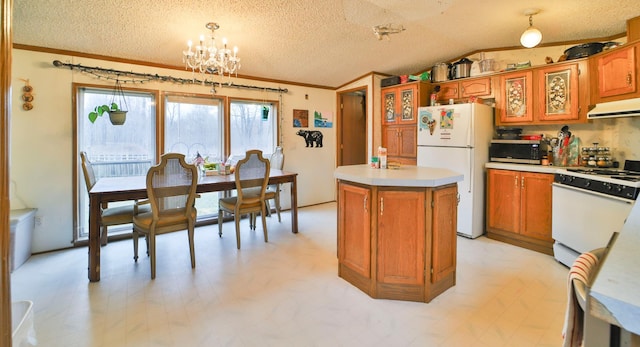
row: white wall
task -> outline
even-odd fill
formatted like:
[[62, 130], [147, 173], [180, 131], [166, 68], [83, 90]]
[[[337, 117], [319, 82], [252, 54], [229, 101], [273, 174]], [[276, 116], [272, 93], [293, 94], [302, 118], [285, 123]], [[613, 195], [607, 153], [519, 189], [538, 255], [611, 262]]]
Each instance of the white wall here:
[[[74, 161], [79, 155], [73, 147], [72, 97], [72, 82], [112, 86], [113, 82], [68, 69], [53, 67], [53, 60], [86, 66], [173, 76], [183, 78], [193, 78], [192, 72], [156, 68], [75, 57], [13, 49], [13, 63], [10, 166], [11, 209], [31, 207], [38, 209], [36, 215], [43, 222], [34, 229], [33, 253], [70, 247], [74, 228], [73, 221], [73, 193]], [[335, 91], [331, 90], [238, 79], [233, 83], [275, 88], [286, 88], [290, 91], [279, 98], [278, 93], [230, 88], [217, 88], [218, 95], [271, 100], [278, 100], [282, 111], [281, 128], [281, 138], [285, 156], [284, 170], [297, 172], [298, 206], [305, 206], [334, 200], [335, 136], [335, 127], [315, 129], [310, 118], [309, 130], [320, 130], [324, 135], [323, 148], [306, 148], [303, 138], [294, 134], [301, 128], [293, 128], [293, 109], [307, 109], [312, 119], [314, 111], [330, 112], [336, 116]], [[159, 82], [150, 82], [138, 86], [144, 89], [205, 94], [210, 93], [210, 87], [198, 85], [183, 85]], [[33, 89], [33, 110], [23, 111], [21, 96], [24, 83], [21, 79], [28, 79]], [[288, 185], [283, 194], [285, 207], [290, 207]]]

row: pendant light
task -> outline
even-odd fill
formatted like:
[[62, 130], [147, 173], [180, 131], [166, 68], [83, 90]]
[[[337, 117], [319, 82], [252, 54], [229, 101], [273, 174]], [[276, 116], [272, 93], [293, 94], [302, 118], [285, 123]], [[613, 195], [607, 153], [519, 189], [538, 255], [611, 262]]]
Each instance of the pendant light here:
[[536, 46], [541, 42], [542, 38], [542, 33], [537, 28], [533, 26], [532, 21], [532, 16], [539, 13], [539, 10], [535, 9], [529, 9], [525, 10], [524, 14], [529, 17], [529, 26], [521, 36], [520, 41], [523, 46], [527, 48], [532, 48]]

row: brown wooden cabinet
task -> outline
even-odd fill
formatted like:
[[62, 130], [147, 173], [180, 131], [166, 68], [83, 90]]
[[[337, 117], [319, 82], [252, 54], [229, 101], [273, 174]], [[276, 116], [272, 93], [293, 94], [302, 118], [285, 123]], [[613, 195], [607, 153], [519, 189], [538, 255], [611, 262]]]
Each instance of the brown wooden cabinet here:
[[594, 57], [590, 60], [592, 73], [594, 77], [593, 88], [591, 95], [593, 104], [632, 98], [640, 96], [640, 92], [637, 85], [638, 74], [640, 70], [640, 63], [637, 57], [637, 51], [640, 43], [635, 43], [628, 46], [616, 48], [608, 52], [602, 53]]
[[429, 93], [429, 84], [418, 81], [382, 88], [382, 138], [381, 140], [382, 146], [388, 148], [388, 162], [398, 162], [404, 164], [415, 164], [417, 152], [416, 148], [417, 134], [417, 109], [421, 106], [426, 106]]
[[555, 65], [536, 69], [535, 71], [537, 82], [537, 92], [534, 97], [536, 103], [534, 109], [535, 115], [539, 121], [559, 121], [578, 120], [580, 116], [579, 111], [579, 74], [578, 63], [567, 65]]
[[467, 102], [469, 97], [475, 96], [479, 97], [490, 96], [492, 95], [492, 83], [490, 77], [483, 77], [481, 78], [467, 78], [439, 84], [440, 88], [440, 92], [438, 94], [438, 101], [443, 104], [447, 103], [451, 99], [458, 101], [463, 98], [462, 102]]
[[392, 161], [410, 165], [415, 165], [417, 156], [417, 130], [415, 125], [395, 125], [393, 126], [387, 125], [382, 127], [383, 136], [382, 139], [382, 146], [387, 148], [388, 161]]
[[497, 108], [496, 112], [499, 123], [528, 123], [533, 122], [533, 90], [535, 89], [533, 83], [533, 74], [531, 70], [519, 71], [504, 74], [500, 76], [500, 85], [501, 89], [496, 99]]
[[488, 237], [551, 255], [553, 254], [552, 246], [553, 242], [551, 226], [551, 206], [553, 175], [540, 173], [494, 169], [488, 169], [487, 174], [487, 209], [486, 228]]
[[580, 59], [565, 62], [552, 64], [503, 74], [495, 79], [499, 79], [496, 95], [497, 114], [496, 125], [526, 125], [583, 123], [587, 121], [586, 115], [590, 101], [590, 92], [589, 67], [587, 59]]
[[[338, 257], [348, 268], [364, 278], [369, 278], [371, 269], [370, 243], [371, 237], [371, 229], [370, 225], [371, 217], [371, 192], [369, 188], [352, 185], [342, 185], [339, 190], [339, 194], [338, 201], [344, 202], [341, 206], [338, 230], [339, 252]], [[349, 229], [349, 233], [344, 232]]]
[[453, 184], [437, 188], [372, 186], [339, 180], [338, 189], [338, 246], [339, 276], [343, 278], [374, 298], [428, 302], [455, 284], [456, 258], [457, 185]]

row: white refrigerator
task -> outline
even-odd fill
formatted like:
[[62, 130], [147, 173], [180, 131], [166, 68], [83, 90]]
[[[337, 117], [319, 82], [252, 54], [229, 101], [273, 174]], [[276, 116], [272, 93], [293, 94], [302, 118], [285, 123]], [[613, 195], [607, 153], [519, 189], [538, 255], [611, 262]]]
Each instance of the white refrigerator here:
[[418, 108], [417, 166], [447, 168], [465, 175], [463, 181], [458, 182], [459, 203], [457, 213], [457, 230], [459, 235], [471, 238], [476, 238], [484, 233], [485, 200], [485, 171], [484, 166], [488, 159], [488, 152], [491, 140], [493, 136], [494, 112], [493, 108], [484, 104], [472, 103], [423, 107]]

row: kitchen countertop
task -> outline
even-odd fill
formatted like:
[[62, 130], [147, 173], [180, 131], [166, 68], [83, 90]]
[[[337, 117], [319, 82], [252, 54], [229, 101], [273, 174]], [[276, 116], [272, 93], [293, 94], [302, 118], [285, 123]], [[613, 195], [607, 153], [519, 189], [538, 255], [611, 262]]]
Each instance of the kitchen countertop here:
[[568, 167], [553, 166], [549, 166], [526, 164], [517, 164], [509, 163], [493, 162], [489, 162], [485, 164], [485, 168], [490, 169], [500, 169], [507, 170], [524, 171], [542, 173], [548, 173], [553, 174], [559, 169], [565, 169]]
[[418, 187], [436, 187], [458, 182], [463, 180], [463, 174], [446, 169], [412, 166], [402, 166], [397, 169], [379, 169], [373, 168], [369, 165], [357, 165], [341, 166], [335, 169], [334, 173], [334, 177], [338, 179], [358, 183], [374, 186], [395, 186]]
[[617, 238], [611, 246], [600, 267], [589, 293], [590, 307], [590, 313], [595, 316], [640, 336], [640, 208], [640, 204], [636, 201]]

